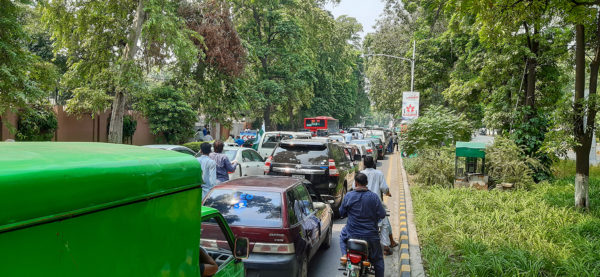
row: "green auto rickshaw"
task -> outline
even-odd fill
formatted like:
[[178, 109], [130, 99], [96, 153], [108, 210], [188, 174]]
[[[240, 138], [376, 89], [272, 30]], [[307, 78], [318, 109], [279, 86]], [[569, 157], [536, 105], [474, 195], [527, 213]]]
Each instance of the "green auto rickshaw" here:
[[222, 238], [230, 247], [210, 249], [209, 254], [216, 259], [219, 270], [215, 276], [244, 276], [243, 258], [248, 256], [248, 240], [244, 238], [235, 239], [225, 220], [216, 210], [202, 207], [201, 172], [199, 162], [191, 156], [175, 152], [134, 146], [98, 143], [19, 142], [0, 142], [0, 276], [173, 276], [200, 276], [199, 261], [201, 222], [210, 220], [219, 224]]

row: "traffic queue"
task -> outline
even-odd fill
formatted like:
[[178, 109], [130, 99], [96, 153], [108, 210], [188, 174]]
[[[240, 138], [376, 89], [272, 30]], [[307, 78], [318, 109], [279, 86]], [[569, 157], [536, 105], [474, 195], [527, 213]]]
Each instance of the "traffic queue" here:
[[353, 128], [346, 130], [331, 130], [332, 120], [326, 119], [325, 129], [314, 130], [265, 132], [253, 144], [253, 148], [219, 142], [203, 144], [200, 152], [178, 145], [149, 145], [144, 147], [94, 143], [24, 142], [0, 144], [0, 207], [4, 212], [0, 217], [0, 243], [3, 247], [1, 276], [268, 276], [307, 276], [310, 261], [319, 250], [329, 248], [332, 241], [333, 219], [340, 217], [340, 207], [347, 192], [352, 189], [356, 174], [362, 170], [365, 157], [377, 161], [393, 148], [393, 134], [390, 130]]

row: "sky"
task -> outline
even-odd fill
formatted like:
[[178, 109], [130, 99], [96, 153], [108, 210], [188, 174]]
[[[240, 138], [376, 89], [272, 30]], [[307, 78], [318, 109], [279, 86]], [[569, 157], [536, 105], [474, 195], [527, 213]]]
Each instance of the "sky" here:
[[363, 26], [363, 31], [360, 35], [363, 39], [366, 34], [374, 32], [373, 26], [375, 25], [377, 19], [383, 11], [384, 7], [382, 0], [341, 0], [340, 4], [336, 5], [328, 4], [325, 8], [331, 11], [336, 18], [341, 15], [347, 15], [356, 18]]

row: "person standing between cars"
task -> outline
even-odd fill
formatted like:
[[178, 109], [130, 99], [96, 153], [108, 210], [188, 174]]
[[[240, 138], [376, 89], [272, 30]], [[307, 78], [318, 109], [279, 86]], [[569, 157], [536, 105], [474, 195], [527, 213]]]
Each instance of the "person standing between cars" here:
[[212, 141], [214, 140], [212, 136], [210, 135], [210, 131], [207, 131], [207, 133], [204, 137], [203, 140], [209, 142], [207, 141]]
[[240, 146], [242, 146], [243, 145], [245, 141], [244, 140], [239, 137], [241, 136], [236, 136], [235, 143]]
[[214, 151], [208, 156], [216, 162], [216, 174], [217, 184], [228, 181], [229, 177], [228, 172], [234, 172], [237, 166], [237, 161], [230, 162], [228, 157], [224, 154], [222, 154], [224, 143], [221, 141], [215, 141], [213, 145]]
[[[381, 171], [376, 169], [376, 164], [372, 156], [366, 156], [363, 163], [365, 168], [361, 173], [365, 174], [368, 179], [368, 189], [377, 195], [385, 208], [385, 204], [383, 204], [383, 194], [392, 197], [384, 175]], [[380, 230], [380, 239], [385, 255], [392, 255], [391, 248], [398, 246], [393, 237], [391, 225], [387, 216], [379, 222]]]
[[340, 207], [340, 213], [341, 217], [347, 217], [347, 222], [340, 235], [340, 245], [342, 256], [346, 256], [346, 244], [349, 239], [360, 239], [368, 242], [370, 262], [374, 265], [376, 277], [383, 277], [385, 268], [380, 239], [378, 224], [381, 219], [385, 218], [386, 213], [381, 201], [377, 195], [369, 190], [367, 186], [368, 182], [368, 177], [362, 173], [358, 173], [355, 177], [355, 181], [356, 189], [347, 193]]
[[399, 138], [397, 133], [395, 131], [393, 134], [393, 141], [394, 145], [393, 147], [396, 151], [400, 151], [398, 149]]
[[201, 151], [202, 155], [197, 158], [201, 165], [203, 182], [202, 187], [202, 195], [203, 201], [207, 195], [210, 190], [216, 185], [216, 162], [212, 159], [209, 156], [211, 152], [211, 145], [208, 143], [202, 143], [201, 146]]

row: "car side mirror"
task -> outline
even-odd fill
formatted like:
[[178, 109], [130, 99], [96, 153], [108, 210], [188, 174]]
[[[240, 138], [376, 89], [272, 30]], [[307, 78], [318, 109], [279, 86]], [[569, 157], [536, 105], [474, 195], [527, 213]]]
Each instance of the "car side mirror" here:
[[326, 204], [322, 202], [313, 202], [313, 208], [319, 210], [321, 210], [326, 208]]
[[234, 257], [237, 259], [247, 259], [249, 255], [249, 239], [244, 237], [240, 237], [235, 239], [234, 250]]

